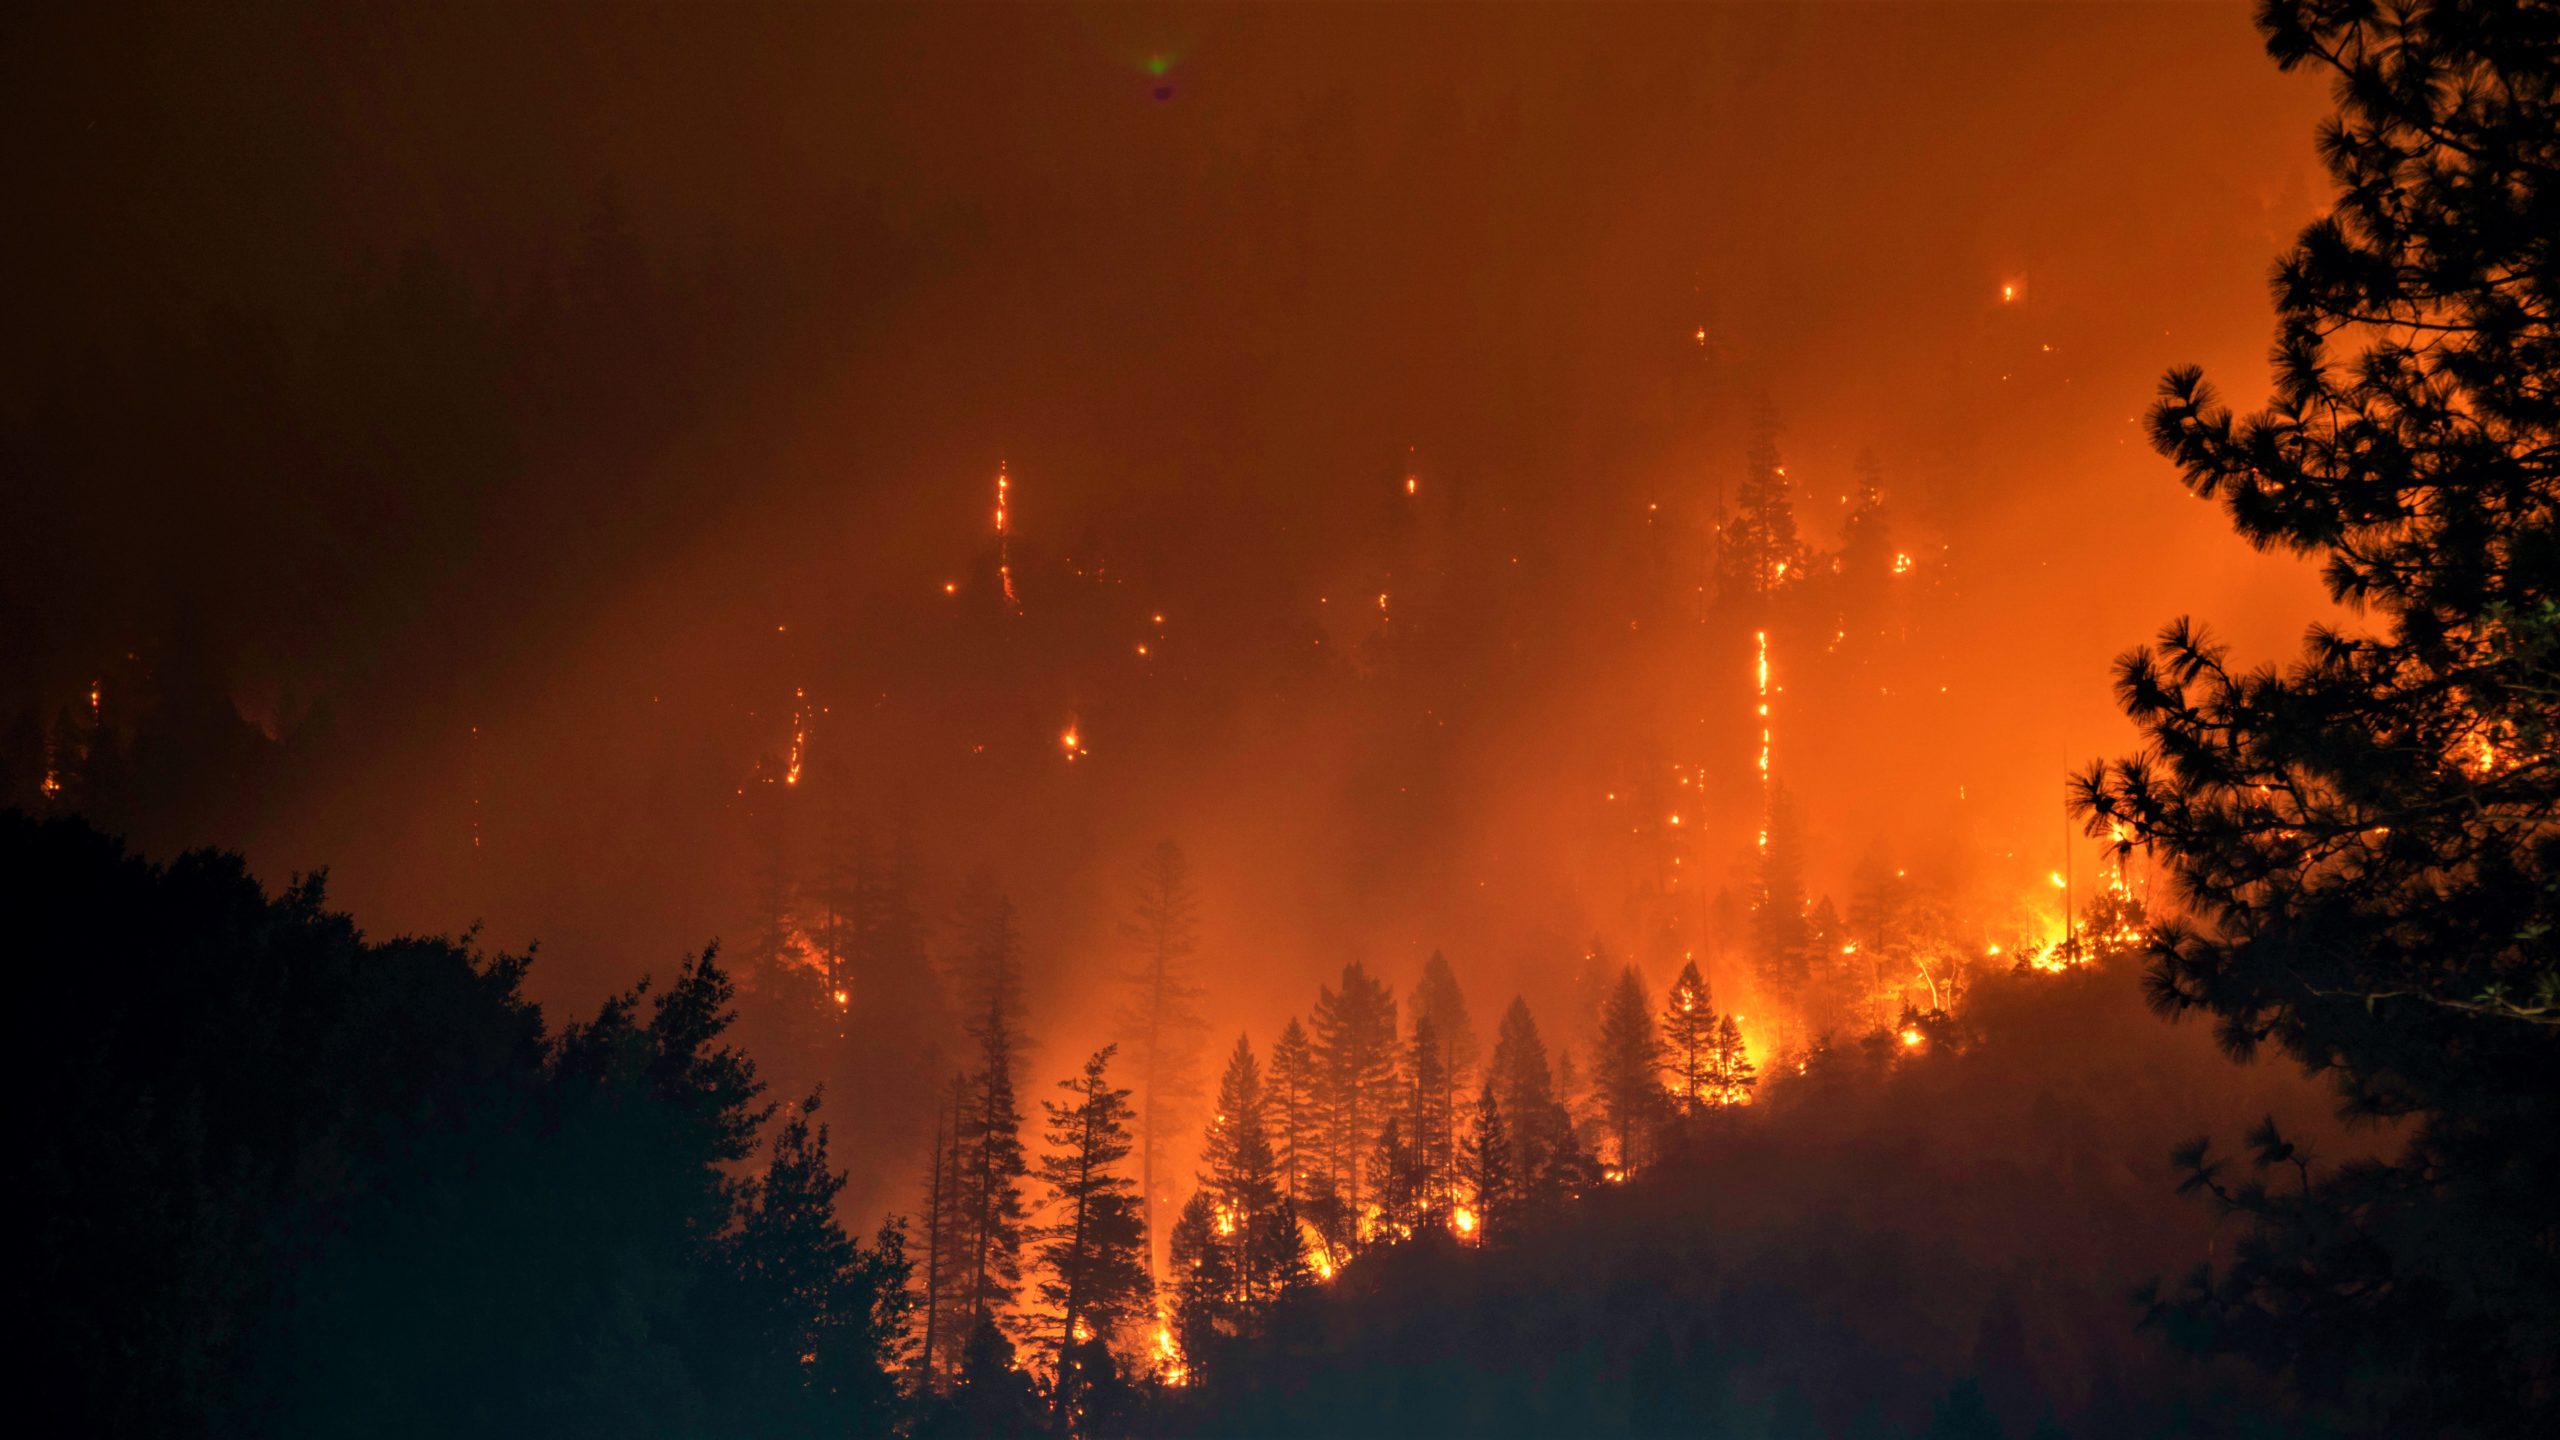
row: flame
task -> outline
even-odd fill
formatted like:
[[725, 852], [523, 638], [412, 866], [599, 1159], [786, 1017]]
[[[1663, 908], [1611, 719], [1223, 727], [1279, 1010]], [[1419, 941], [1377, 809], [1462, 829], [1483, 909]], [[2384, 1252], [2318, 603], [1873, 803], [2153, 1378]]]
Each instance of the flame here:
[[1907, 1048], [1916, 1048], [1923, 1043], [1924, 1037], [1921, 1031], [1916, 1028], [1905, 1028], [1900, 1033], [1900, 1043]]
[[1153, 1349], [1158, 1377], [1167, 1385], [1179, 1387], [1188, 1383], [1189, 1372], [1168, 1324], [1160, 1321], [1153, 1334]]
[[1914, 564], [1913, 558], [1908, 554], [1898, 552], [1893, 559], [1892, 568], [1892, 573], [1898, 576], [1909, 573]]
[[799, 702], [805, 699], [805, 689], [795, 688], [795, 703], [792, 713], [792, 733], [783, 777], [785, 785], [796, 786], [801, 778], [805, 756], [806, 734], [805, 712]]
[[1479, 1218], [1472, 1209], [1464, 1206], [1459, 1206], [1452, 1213], [1451, 1224], [1454, 1231], [1461, 1237], [1472, 1237], [1479, 1229]]
[[1071, 720], [1061, 734], [1060, 739], [1065, 759], [1071, 763], [1088, 753], [1076, 723]]
[[1000, 461], [996, 485], [994, 517], [995, 531], [999, 540], [999, 576], [1007, 604], [1019, 612], [1020, 603], [1013, 584], [1009, 561], [1009, 477], [1005, 463]]

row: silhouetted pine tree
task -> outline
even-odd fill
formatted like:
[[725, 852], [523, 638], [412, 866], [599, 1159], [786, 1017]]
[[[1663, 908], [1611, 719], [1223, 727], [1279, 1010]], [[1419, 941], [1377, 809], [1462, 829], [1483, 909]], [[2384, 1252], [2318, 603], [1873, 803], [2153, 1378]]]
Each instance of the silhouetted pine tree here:
[[[1057, 1374], [1071, 1375], [1070, 1354], [1088, 1340], [1101, 1342], [1150, 1312], [1153, 1284], [1144, 1258], [1145, 1232], [1140, 1198], [1132, 1181], [1119, 1170], [1132, 1151], [1130, 1091], [1109, 1084], [1106, 1070], [1116, 1047], [1106, 1046], [1088, 1059], [1080, 1076], [1059, 1082], [1071, 1101], [1045, 1101], [1047, 1148], [1035, 1174], [1050, 1191], [1054, 1221], [1038, 1232], [1040, 1260], [1048, 1272], [1038, 1289], [1057, 1317]], [[1053, 1391], [1054, 1406], [1063, 1417], [1080, 1400], [1075, 1386], [1061, 1381]]]
[[1732, 510], [1722, 521], [1717, 554], [1717, 602], [1756, 613], [1774, 593], [1805, 576], [1805, 552], [1793, 512], [1793, 485], [1780, 458], [1777, 442], [1778, 427], [1774, 411], [1764, 404], [1754, 417], [1752, 432]]
[[1694, 1117], [1708, 1102], [1708, 1067], [1718, 1020], [1712, 1007], [1710, 991], [1693, 962], [1685, 964], [1667, 994], [1662, 1026], [1666, 1074], [1670, 1077], [1672, 1093], [1683, 1114]]
[[2356, 1434], [2523, 1434], [2560, 1432], [2560, 1263], [2549, 1185], [2560, 1172], [2560, 767], [2560, 250], [2560, 7], [2442, 0], [2380, 6], [2265, 0], [2259, 22], [2278, 65], [2333, 71], [2338, 111], [2318, 145], [2340, 194], [2278, 263], [2275, 394], [2267, 411], [2235, 419], [2193, 368], [2170, 373], [2150, 420], [2154, 445], [2255, 544], [2321, 558], [2332, 595], [2373, 618], [2372, 629], [2315, 628], [2291, 668], [2239, 668], [2201, 626], [2182, 619], [2119, 663], [2118, 689], [2148, 748], [2074, 781], [2093, 835], [2118, 825], [2167, 866], [2190, 913], [2155, 926], [2149, 991], [2164, 1013], [2204, 1012], [2235, 1058], [2269, 1045], [2334, 1079], [2353, 1114], [2410, 1119], [2405, 1146], [2383, 1159], [2323, 1167], [2267, 1124], [2248, 1138], [2258, 1178], [2233, 1179], [2200, 1141], [2182, 1153], [2188, 1184], [2251, 1222], [2245, 1245], [2154, 1308], [2181, 1333], [2273, 1365]]
[[1665, 1097], [1659, 1079], [1662, 1067], [1661, 1044], [1640, 974], [1631, 965], [1624, 968], [1604, 1007], [1594, 1058], [1594, 1082], [1603, 1118], [1615, 1151], [1618, 1170], [1630, 1177], [1647, 1161], [1652, 1131], [1659, 1121]]
[[1558, 1106], [1546, 1049], [1525, 999], [1516, 996], [1502, 1017], [1488, 1077], [1502, 1111], [1508, 1120], [1524, 1173], [1535, 1173], [1556, 1141]]
[[1356, 1250], [1362, 1237], [1364, 1188], [1378, 1135], [1395, 1106], [1397, 1020], [1395, 1000], [1384, 984], [1372, 979], [1357, 961], [1344, 966], [1339, 991], [1321, 987], [1314, 1015], [1315, 1044], [1324, 1086], [1323, 1105], [1327, 1129], [1326, 1166], [1328, 1179], [1342, 1206], [1341, 1236], [1345, 1249]]
[[965, 1211], [960, 1257], [968, 1283], [966, 1306], [957, 1313], [973, 1324], [983, 1319], [1001, 1324], [1015, 1302], [1026, 1211], [1021, 1184], [1028, 1170], [1014, 1077], [1027, 1041], [1020, 1028], [1024, 1008], [1019, 945], [1010, 901], [981, 879], [964, 895], [961, 908], [963, 949], [955, 965], [970, 1003], [966, 1028], [977, 1049], [977, 1068], [969, 1074], [967, 1103], [957, 1123], [959, 1192]]
[[958, 1246], [969, 1228], [961, 1181], [960, 1120], [967, 1111], [971, 1092], [967, 1075], [955, 1074], [945, 1099], [938, 1102], [924, 1195], [927, 1224], [920, 1295], [921, 1325], [916, 1358], [920, 1390], [934, 1390], [945, 1365], [955, 1370], [965, 1331], [947, 1318], [965, 1308], [964, 1272], [958, 1262]]
[[1792, 804], [1782, 784], [1771, 790], [1766, 819], [1766, 839], [1759, 850], [1751, 914], [1752, 958], [1764, 997], [1778, 1007], [1783, 1031], [1790, 1016], [1803, 1014], [1812, 972], [1812, 936], [1807, 921], [1799, 842]]
[[1706, 1103], [1720, 1107], [1743, 1103], [1756, 1083], [1756, 1073], [1737, 1023], [1730, 1014], [1719, 1018], [1712, 1046], [1706, 1058], [1704, 1096]]
[[1444, 954], [1435, 949], [1426, 961], [1414, 991], [1412, 1006], [1416, 1018], [1428, 1018], [1441, 1042], [1445, 1069], [1455, 1084], [1472, 1077], [1479, 1058], [1479, 1044], [1462, 990]]
[[1240, 1036], [1223, 1074], [1204, 1144], [1202, 1187], [1212, 1196], [1217, 1224], [1213, 1242], [1228, 1251], [1235, 1325], [1240, 1332], [1259, 1334], [1270, 1307], [1286, 1291], [1305, 1283], [1309, 1271], [1295, 1208], [1281, 1191], [1279, 1168], [1270, 1140], [1271, 1107], [1258, 1061], [1245, 1037]]
[[1135, 904], [1120, 930], [1136, 961], [1122, 976], [1128, 993], [1119, 1020], [1135, 1066], [1139, 1114], [1140, 1183], [1150, 1230], [1147, 1258], [1152, 1274], [1162, 1258], [1157, 1222], [1171, 1179], [1159, 1163], [1188, 1106], [1201, 1093], [1198, 1066], [1206, 1026], [1196, 1006], [1205, 992], [1194, 975], [1199, 910], [1186, 857], [1171, 839], [1161, 841], [1140, 865]]
[[1446, 1050], [1430, 1017], [1417, 1015], [1407, 1042], [1400, 1076], [1404, 1093], [1399, 1112], [1410, 1171], [1417, 1225], [1433, 1224], [1445, 1219], [1454, 1197], [1456, 1150], [1451, 1089], [1446, 1070]]
[[829, 1163], [826, 1126], [811, 1123], [819, 1101], [815, 1096], [783, 1117], [762, 1176], [743, 1193], [740, 1220], [724, 1242], [732, 1278], [706, 1298], [723, 1320], [717, 1329], [734, 1362], [715, 1374], [726, 1412], [743, 1428], [763, 1435], [887, 1434], [901, 1406], [895, 1374], [907, 1331], [909, 1270], [903, 1228], [893, 1217], [868, 1251], [839, 1228], [835, 1202], [846, 1181]]
[[1169, 1238], [1169, 1283], [1173, 1292], [1171, 1326], [1181, 1356], [1197, 1377], [1215, 1378], [1220, 1372], [1227, 1340], [1234, 1334], [1235, 1252], [1221, 1241], [1217, 1202], [1205, 1185], [1194, 1191], [1181, 1209]]
[[1505, 1242], [1515, 1233], [1521, 1217], [1523, 1190], [1519, 1161], [1491, 1079], [1479, 1089], [1461, 1159], [1462, 1175], [1481, 1238], [1488, 1244]]
[[1293, 1016], [1286, 1023], [1273, 1047], [1269, 1089], [1272, 1115], [1272, 1140], [1279, 1158], [1282, 1194], [1294, 1205], [1305, 1198], [1308, 1175], [1320, 1168], [1323, 1143], [1322, 1072], [1316, 1055], [1301, 1023]]

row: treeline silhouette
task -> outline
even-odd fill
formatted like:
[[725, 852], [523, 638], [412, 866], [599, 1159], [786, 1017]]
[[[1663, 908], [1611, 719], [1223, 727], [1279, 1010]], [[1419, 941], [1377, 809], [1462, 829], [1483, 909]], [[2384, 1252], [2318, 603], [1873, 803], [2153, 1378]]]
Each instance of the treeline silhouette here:
[[726, 1037], [732, 986], [709, 952], [565, 1025], [552, 1026], [519, 992], [527, 961], [439, 938], [370, 942], [326, 906], [319, 876], [266, 897], [235, 858], [201, 851], [155, 867], [81, 823], [0, 812], [0, 905], [23, 982], [10, 1047], [32, 1115], [30, 1262], [21, 1313], [38, 1317], [24, 1359], [62, 1408], [101, 1434], [881, 1433], [900, 1409], [891, 1362], [904, 1329], [908, 1262], [896, 1222], [862, 1245], [837, 1228], [826, 1128], [815, 1097], [780, 1107]]

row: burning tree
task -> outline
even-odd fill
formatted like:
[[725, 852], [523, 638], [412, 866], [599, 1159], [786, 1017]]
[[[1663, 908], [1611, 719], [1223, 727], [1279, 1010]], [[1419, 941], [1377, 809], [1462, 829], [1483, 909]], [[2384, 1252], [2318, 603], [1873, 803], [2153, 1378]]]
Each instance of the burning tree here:
[[2283, 1181], [2233, 1177], [2201, 1140], [2182, 1153], [2189, 1186], [2250, 1221], [2250, 1238], [2225, 1268], [2201, 1272], [2154, 1308], [2207, 1345], [2257, 1356], [2372, 1433], [2532, 1433], [2560, 1427], [2560, 1255], [2548, 1196], [2560, 1150], [2560, 591], [2560, 11], [2544, 3], [2267, 1], [2260, 22], [2278, 66], [2332, 71], [2338, 107], [2319, 144], [2340, 194], [2278, 264], [2276, 388], [2268, 410], [2235, 418], [2193, 368], [2170, 373], [2150, 420], [2154, 445], [2256, 545], [2320, 557], [2332, 595], [2374, 619], [2371, 629], [2314, 628], [2291, 668], [2239, 669], [2199, 625], [2183, 619], [2119, 663], [2119, 691], [2148, 748], [2077, 777], [2076, 800], [2094, 835], [2113, 825], [2167, 866], [2188, 912], [2155, 925], [2148, 988], [2166, 1014], [2206, 1013], [2237, 1058], [2270, 1045], [2334, 1079], [2353, 1114], [2414, 1121], [2390, 1159], [2322, 1167], [2268, 1123], [2248, 1137], [2254, 1167]]
[[1221, 1079], [1214, 1116], [1205, 1139], [1203, 1186], [1213, 1198], [1214, 1240], [1228, 1253], [1235, 1323], [1244, 1330], [1258, 1330], [1263, 1317], [1283, 1292], [1305, 1282], [1309, 1272], [1295, 1208], [1281, 1190], [1279, 1168], [1270, 1139], [1270, 1106], [1259, 1063], [1245, 1037], [1240, 1036]]
[[1664, 1070], [1671, 1081], [1673, 1095], [1685, 1116], [1695, 1116], [1709, 1101], [1709, 1063], [1717, 1032], [1717, 1016], [1712, 1008], [1710, 990], [1693, 962], [1685, 964], [1668, 992], [1663, 1016]]

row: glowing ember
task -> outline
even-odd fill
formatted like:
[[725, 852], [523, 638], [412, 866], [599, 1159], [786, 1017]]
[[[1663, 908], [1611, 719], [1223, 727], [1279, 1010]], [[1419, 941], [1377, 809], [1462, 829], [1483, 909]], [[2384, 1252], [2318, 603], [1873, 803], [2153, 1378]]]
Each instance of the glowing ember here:
[[1060, 741], [1065, 758], [1071, 762], [1089, 753], [1085, 746], [1077, 725], [1072, 722], [1061, 732]]
[[1900, 1042], [1907, 1048], [1916, 1048], [1923, 1043], [1924, 1037], [1921, 1031], [1916, 1028], [1905, 1028], [1900, 1033]]

